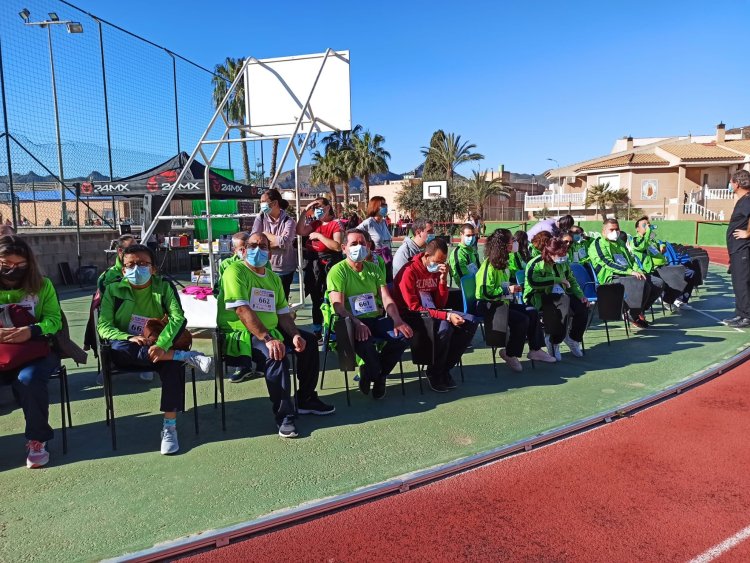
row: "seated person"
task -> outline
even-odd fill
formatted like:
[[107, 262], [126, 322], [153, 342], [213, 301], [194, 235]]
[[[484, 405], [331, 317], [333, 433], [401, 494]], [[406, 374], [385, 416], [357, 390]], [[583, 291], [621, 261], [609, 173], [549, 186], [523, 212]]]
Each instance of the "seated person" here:
[[599, 284], [617, 283], [625, 285], [625, 301], [628, 311], [626, 317], [636, 328], [646, 328], [649, 324], [642, 313], [649, 308], [662, 293], [663, 283], [659, 278], [645, 273], [637, 264], [635, 260], [622, 241], [619, 223], [616, 219], [606, 219], [603, 224], [602, 236], [595, 239], [590, 248], [590, 260], [597, 277]]
[[514, 240], [511, 253], [509, 256], [509, 264], [508, 266], [511, 276], [515, 276], [515, 272], [521, 270], [525, 270], [527, 264], [531, 257], [531, 251], [528, 237], [526, 232], [522, 230], [518, 230], [513, 235]]
[[[581, 343], [588, 319], [587, 301], [568, 264], [568, 253], [567, 244], [560, 238], [550, 238], [542, 249], [541, 255], [531, 259], [526, 270], [525, 285], [523, 297], [525, 302], [533, 307], [542, 314], [547, 350], [558, 361], [562, 361], [559, 344], [564, 340], [574, 357], [583, 357]], [[567, 295], [568, 303], [560, 304], [563, 294]], [[573, 318], [569, 333], [567, 335], [568, 318]], [[561, 305], [565, 313], [561, 314]]]
[[460, 279], [467, 275], [475, 275], [479, 268], [480, 262], [476, 244], [478, 237], [474, 225], [467, 223], [461, 227], [461, 236], [459, 245], [450, 252], [449, 262], [451, 274], [456, 284], [460, 287]]
[[[176, 426], [176, 413], [184, 407], [183, 361], [205, 373], [209, 373], [213, 359], [197, 352], [173, 349], [173, 344], [186, 328], [186, 321], [177, 291], [173, 285], [156, 274], [153, 251], [145, 245], [134, 244], [123, 251], [123, 279], [109, 285], [102, 299], [97, 329], [101, 338], [110, 340], [112, 361], [120, 369], [147, 369], [159, 373], [162, 387], [161, 400], [161, 410], [164, 414], [161, 447], [161, 454], [173, 454], [179, 450]], [[154, 342], [143, 336], [144, 326], [149, 319], [161, 319], [166, 316], [168, 322]]]
[[[350, 229], [345, 234], [343, 247], [346, 259], [333, 266], [328, 274], [327, 281], [330, 300], [336, 314], [342, 318], [351, 318], [354, 325], [355, 335], [354, 350], [364, 363], [360, 368], [359, 386], [362, 393], [368, 395], [372, 386], [373, 399], [382, 399], [386, 392], [386, 378], [399, 361], [413, 333], [410, 327], [401, 319], [398, 309], [387, 288], [384, 273], [378, 266], [366, 261], [368, 237], [362, 230]], [[380, 353], [376, 347], [376, 338], [386, 342]], [[383, 316], [384, 311], [389, 317]]]
[[[0, 328], [0, 344], [29, 345], [34, 341], [43, 340], [59, 332], [62, 327], [62, 316], [55, 289], [50, 279], [42, 276], [32, 250], [24, 240], [15, 235], [0, 236], [0, 304], [20, 304], [35, 317], [36, 322], [28, 326]], [[51, 350], [43, 356], [31, 359], [11, 369], [0, 371], [0, 380], [6, 382], [11, 381], [14, 392], [22, 408], [25, 420], [25, 432], [28, 468], [38, 468], [48, 464], [49, 454], [46, 449], [47, 442], [53, 438], [53, 431], [49, 423], [49, 403], [48, 380], [60, 364], [60, 359], [55, 351]]]
[[245, 231], [236, 232], [232, 237], [232, 256], [221, 260], [218, 265], [216, 280], [214, 287], [214, 295], [218, 295], [219, 291], [221, 277], [228, 266], [237, 261], [242, 261], [244, 254], [246, 244], [251, 234]]
[[116, 256], [114, 265], [103, 272], [99, 277], [97, 283], [98, 290], [103, 294], [107, 286], [114, 282], [122, 280], [122, 260], [124, 249], [136, 243], [135, 237], [130, 234], [124, 234], [117, 239], [116, 248]]
[[528, 340], [530, 351], [527, 357], [532, 360], [554, 363], [556, 359], [543, 351], [544, 340], [538, 316], [538, 312], [534, 309], [514, 302], [514, 295], [523, 291], [522, 287], [511, 281], [508, 269], [508, 258], [513, 240], [511, 233], [506, 229], [498, 229], [487, 238], [485, 249], [485, 258], [476, 277], [476, 297], [478, 301], [477, 310], [484, 316], [490, 311], [494, 304], [503, 303], [509, 305], [508, 320], [508, 341], [504, 351], [500, 351], [500, 356], [513, 372], [522, 372], [522, 367], [519, 359], [522, 355], [525, 342]]
[[472, 340], [478, 325], [473, 316], [445, 310], [449, 295], [447, 259], [448, 251], [447, 243], [442, 239], [435, 239], [427, 244], [424, 252], [416, 255], [396, 276], [394, 298], [401, 314], [409, 323], [422, 321], [412, 317], [426, 311], [432, 318], [440, 320], [437, 333], [435, 364], [427, 367], [427, 377], [431, 388], [438, 392], [444, 392], [457, 387], [450, 371], [458, 362]]
[[433, 223], [432, 221], [423, 219], [416, 219], [412, 227], [414, 234], [411, 238], [405, 238], [395, 254], [393, 261], [393, 274], [395, 278], [399, 271], [410, 261], [412, 257], [423, 251], [427, 243], [435, 238]]
[[588, 250], [591, 240], [585, 237], [583, 230], [580, 226], [574, 225], [570, 230], [563, 234], [563, 238], [570, 241], [568, 248], [568, 258], [570, 263], [585, 263], [589, 261]]
[[[655, 239], [656, 225], [651, 224], [649, 218], [644, 216], [636, 221], [637, 234], [632, 238], [630, 248], [646, 274], [652, 274], [662, 278], [659, 272], [661, 268], [669, 266], [669, 261], [666, 255], [666, 244]], [[694, 270], [686, 266], [673, 266], [671, 268], [684, 269], [682, 276], [687, 285], [683, 289], [681, 283], [678, 290], [670, 287], [666, 280], [670, 277], [666, 273], [663, 280], [665, 281], [664, 294], [664, 302], [674, 305], [679, 308], [685, 306], [690, 298], [695, 285], [696, 276]]]
[[299, 414], [329, 415], [335, 412], [335, 407], [325, 404], [319, 399], [315, 390], [318, 378], [319, 360], [316, 337], [312, 333], [298, 330], [290, 313], [281, 278], [269, 268], [270, 242], [264, 233], [255, 233], [248, 239], [242, 260], [236, 261], [226, 269], [222, 278], [217, 307], [217, 323], [220, 329], [226, 332], [226, 348], [227, 362], [236, 365], [249, 364], [253, 355], [261, 366], [265, 364], [265, 378], [280, 438], [297, 438], [294, 407], [291, 397], [291, 385], [287, 347], [292, 347], [296, 357], [299, 385], [297, 401]]

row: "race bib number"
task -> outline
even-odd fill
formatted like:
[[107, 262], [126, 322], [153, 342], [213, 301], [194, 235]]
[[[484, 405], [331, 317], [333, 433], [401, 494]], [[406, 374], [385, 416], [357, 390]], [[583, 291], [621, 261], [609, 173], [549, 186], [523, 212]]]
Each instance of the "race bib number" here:
[[469, 273], [470, 274], [474, 276], [475, 276], [478, 270], [479, 269], [477, 265], [473, 263], [467, 265], [467, 269]]
[[350, 309], [355, 316], [359, 316], [375, 312], [377, 311], [377, 307], [374, 295], [370, 293], [349, 297]]
[[563, 288], [560, 284], [554, 284], [552, 289], [552, 293], [555, 294], [561, 294], [565, 293], [564, 289]]
[[35, 307], [38, 301], [38, 297], [34, 295], [26, 295], [18, 304], [28, 311], [32, 316], [36, 317], [35, 312]]
[[656, 255], [660, 254], [658, 248], [654, 245], [653, 244], [649, 246], [649, 250], [652, 255]]
[[587, 257], [587, 253], [586, 248], [582, 247], [578, 250], [578, 259], [581, 260], [582, 260]]
[[149, 319], [149, 317], [147, 317], [136, 315], [132, 315], [130, 321], [128, 328], [128, 333], [135, 336], [140, 336], [143, 334], [143, 330], [146, 323]]
[[617, 264], [621, 266], [627, 266], [627, 261], [623, 255], [618, 253], [619, 254], [614, 254], [614, 259]]
[[260, 288], [252, 288], [250, 306], [251, 310], [258, 312], [276, 312], [275, 299], [275, 295], [274, 291]]
[[422, 307], [430, 309], [434, 309], [436, 308], [431, 292], [420, 292], [420, 298]]

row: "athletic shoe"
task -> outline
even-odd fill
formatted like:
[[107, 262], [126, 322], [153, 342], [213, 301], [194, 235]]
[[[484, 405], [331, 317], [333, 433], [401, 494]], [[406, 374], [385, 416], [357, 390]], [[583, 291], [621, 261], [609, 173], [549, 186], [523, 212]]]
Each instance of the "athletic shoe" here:
[[680, 299], [676, 299], [673, 304], [676, 308], [681, 309], [690, 310], [693, 308], [689, 304], [685, 302]]
[[448, 388], [442, 383], [438, 381], [436, 377], [426, 377], [429, 386], [431, 390], [435, 392], [442, 393], [448, 392]]
[[570, 336], [566, 336], [564, 340], [565, 343], [569, 348], [574, 357], [583, 357], [583, 353], [581, 343], [573, 340]]
[[[549, 363], [554, 363], [560, 360], [555, 356], [551, 355], [541, 349], [537, 350], [532, 350], [527, 354], [527, 358], [531, 360], [544, 362]], [[559, 346], [557, 346], [558, 355], [559, 353]]]
[[724, 323], [728, 326], [734, 328], [746, 328], [750, 327], [750, 318], [740, 318], [739, 320], [732, 322], [730, 322]]
[[162, 431], [161, 448], [160, 450], [162, 455], [168, 455], [176, 453], [179, 449], [176, 425], [164, 425]]
[[512, 371], [517, 372], [522, 372], [523, 370], [520, 360], [516, 357], [508, 356], [504, 350], [501, 350], [499, 353], [500, 358], [505, 362]]
[[360, 368], [359, 379], [358, 383], [360, 391], [365, 395], [368, 395], [370, 392], [371, 383], [367, 377], [363, 374]]
[[205, 374], [209, 374], [213, 363], [213, 357], [206, 356], [197, 352], [192, 352], [188, 358], [184, 360], [186, 364], [196, 368], [200, 371]]
[[742, 319], [742, 317], [740, 316], [736, 316], [734, 317], [725, 319], [722, 321], [720, 322], [725, 325], [729, 325], [729, 323], [733, 323], [738, 321]]
[[647, 321], [644, 314], [642, 313], [641, 313], [638, 318], [637, 321], [639, 321], [644, 324], [645, 328], [646, 327], [650, 326], [651, 323]]
[[293, 416], [288, 415], [283, 418], [280, 424], [277, 422], [279, 436], [283, 438], [294, 438], [298, 437], [297, 431]]
[[229, 376], [228, 380], [232, 383], [240, 383], [246, 380], [251, 379], [254, 374], [253, 370], [247, 371], [241, 369], [237, 369]]
[[456, 382], [453, 378], [450, 372], [448, 372], [445, 377], [445, 381], [444, 379], [443, 384], [448, 390], [454, 389], [458, 386]]
[[46, 450], [46, 442], [42, 442], [33, 440], [29, 440], [26, 444], [27, 454], [26, 464], [28, 468], [39, 468], [45, 465], [49, 462], [49, 454]]
[[314, 331], [313, 334], [317, 340], [318, 344], [322, 344], [323, 342], [323, 338], [322, 331]]
[[149, 382], [153, 381], [154, 377], [154, 373], [152, 372], [140, 372], [139, 376], [141, 380], [146, 381], [144, 382]]
[[300, 401], [298, 405], [298, 410], [299, 414], [328, 415], [335, 413], [335, 407], [327, 404], [320, 400], [320, 398], [316, 395], [313, 396], [304, 401]]
[[372, 395], [374, 399], [379, 400], [384, 398], [386, 394], [386, 377], [382, 377], [374, 382], [372, 390]]
[[547, 350], [548, 355], [552, 357], [556, 357], [554, 344], [551, 342], [551, 338], [549, 335], [545, 334], [544, 336], [545, 346]]

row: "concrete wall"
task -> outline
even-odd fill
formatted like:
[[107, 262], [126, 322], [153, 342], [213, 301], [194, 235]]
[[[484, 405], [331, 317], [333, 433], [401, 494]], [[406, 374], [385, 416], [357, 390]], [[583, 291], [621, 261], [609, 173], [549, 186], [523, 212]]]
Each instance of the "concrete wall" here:
[[[67, 262], [74, 276], [78, 267], [76, 236], [75, 231], [65, 230], [46, 230], [42, 232], [25, 232], [22, 228], [19, 233], [33, 249], [43, 273], [52, 280], [56, 286], [63, 284], [59, 272], [58, 263]], [[106, 267], [106, 255], [104, 250], [109, 248], [111, 241], [119, 236], [119, 232], [106, 230], [81, 232], [81, 266], [96, 265], [101, 273]]]

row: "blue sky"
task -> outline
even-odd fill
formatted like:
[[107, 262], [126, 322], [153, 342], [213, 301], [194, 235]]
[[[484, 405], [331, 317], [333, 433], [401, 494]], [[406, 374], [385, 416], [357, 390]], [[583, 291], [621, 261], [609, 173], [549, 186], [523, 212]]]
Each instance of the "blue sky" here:
[[442, 128], [472, 141], [486, 158], [480, 166], [493, 169], [502, 162], [508, 170], [538, 174], [552, 165], [548, 157], [565, 164], [609, 152], [615, 139], [624, 135], [647, 136], [710, 133], [721, 119], [730, 127], [749, 125], [747, 50], [740, 22], [747, 21], [749, 1], [715, 1], [547, 2], [535, 1], [416, 2], [383, 0], [379, 2], [244, 2], [237, 0], [184, 0], [178, 3], [154, 0], [78, 0], [80, 7], [209, 67], [229, 56], [270, 57], [323, 51], [326, 47], [351, 50], [353, 121], [384, 135], [392, 157], [390, 169], [401, 173], [417, 165], [434, 129]]

